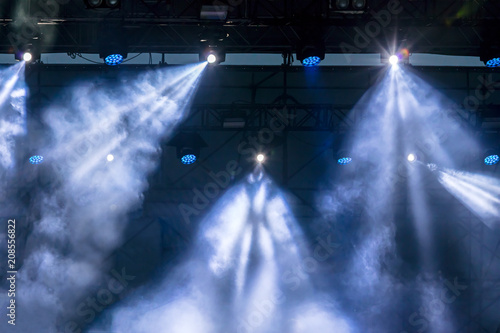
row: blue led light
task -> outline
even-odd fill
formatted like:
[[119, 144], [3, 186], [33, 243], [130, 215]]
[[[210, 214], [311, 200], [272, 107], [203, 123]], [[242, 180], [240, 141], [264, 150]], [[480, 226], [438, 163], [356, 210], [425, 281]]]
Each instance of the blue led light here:
[[500, 58], [493, 58], [491, 59], [486, 62], [486, 66], [488, 67], [492, 67], [492, 68], [496, 67], [500, 67]]
[[337, 163], [341, 165], [346, 165], [350, 163], [351, 163], [352, 159], [353, 158], [348, 157], [345, 157], [338, 159]]
[[487, 157], [486, 157], [484, 161], [485, 164], [488, 165], [494, 165], [498, 163], [500, 159], [499, 155], [491, 155]]
[[181, 157], [181, 162], [186, 165], [193, 164], [197, 159], [196, 155], [192, 154], [187, 154]]
[[43, 156], [37, 155], [35, 155], [31, 157], [30, 156], [29, 161], [30, 163], [35, 165], [37, 164], [41, 164], [44, 160]]
[[310, 67], [317, 66], [321, 61], [320, 57], [316, 56], [311, 56], [302, 60], [302, 62], [303, 66], [308, 67]]
[[114, 54], [107, 56], [105, 59], [105, 63], [110, 66], [114, 66], [118, 65], [122, 63], [124, 58], [123, 57], [121, 54]]

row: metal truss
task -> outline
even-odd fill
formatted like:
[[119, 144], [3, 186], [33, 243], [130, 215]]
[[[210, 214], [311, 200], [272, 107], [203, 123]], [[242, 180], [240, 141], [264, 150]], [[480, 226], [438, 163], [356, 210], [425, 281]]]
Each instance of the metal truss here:
[[[328, 0], [283, 0], [275, 1], [261, 0], [219, 1], [184, 0], [147, 0], [125, 1], [120, 11], [100, 11], [84, 9], [83, 0], [70, 0], [68, 4], [47, 8], [44, 1], [28, 0], [20, 2], [3, 2], [0, 9], [0, 53], [11, 53], [18, 43], [37, 37], [41, 39], [41, 52], [62, 52], [99, 53], [97, 39], [103, 29], [103, 24], [122, 24], [126, 29], [130, 52], [157, 52], [198, 53], [200, 36], [217, 29], [226, 36], [222, 42], [228, 52], [237, 53], [255, 53], [259, 52], [280, 53], [286, 50], [294, 50], [298, 42], [306, 35], [311, 33], [311, 27], [317, 25], [322, 27], [327, 52], [378, 53], [389, 47], [387, 40], [392, 44], [410, 47], [411, 52], [465, 55], [478, 55], [481, 41], [486, 30], [499, 25], [500, 7], [495, 1], [451, 0], [438, 1], [424, 0], [371, 0], [365, 13], [360, 15], [340, 14], [332, 11]], [[227, 3], [229, 7], [228, 18], [223, 21], [212, 21], [200, 20], [199, 15], [202, 3], [215, 5]], [[395, 15], [388, 11], [392, 8], [397, 8]]]

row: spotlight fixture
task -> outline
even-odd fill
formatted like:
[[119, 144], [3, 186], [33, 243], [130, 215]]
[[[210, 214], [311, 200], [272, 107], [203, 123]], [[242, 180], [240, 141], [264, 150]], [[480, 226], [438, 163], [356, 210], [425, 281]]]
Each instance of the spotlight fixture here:
[[481, 51], [480, 60], [483, 61], [486, 66], [491, 68], [495, 68], [500, 67], [500, 46], [492, 44], [486, 45], [488, 44], [484, 44], [482, 45], [481, 46]]
[[415, 162], [417, 160], [417, 156], [415, 154], [411, 153], [407, 156], [407, 160], [411, 163]]
[[224, 62], [226, 57], [225, 52], [221, 49], [215, 46], [211, 46], [202, 50], [200, 54], [200, 60], [201, 62], [206, 61], [211, 65], [215, 65]]
[[181, 163], [185, 165], [189, 165], [194, 163], [198, 160], [200, 153], [201, 148], [207, 147], [207, 145], [203, 139], [196, 133], [189, 133], [181, 132], [175, 136], [167, 145], [176, 147], [176, 154]]
[[365, 8], [366, 6], [366, 0], [353, 0], [352, 5], [355, 10], [361, 10]]
[[324, 43], [319, 42], [314, 45], [299, 45], [297, 52], [297, 60], [301, 61], [302, 65], [305, 67], [313, 67], [318, 65], [325, 57], [325, 48]]
[[195, 163], [198, 157], [199, 153], [199, 149], [187, 148], [181, 148], [181, 149], [179, 153], [180, 159], [182, 164], [187, 165]]
[[339, 149], [338, 145], [342, 143], [344, 139], [342, 136], [340, 136], [334, 140], [333, 153], [334, 160], [335, 160], [338, 165], [344, 166], [350, 164], [353, 160], [351, 152], [345, 149]]
[[15, 53], [15, 60], [19, 61], [32, 62], [40, 59], [40, 55], [37, 50], [40, 48], [34, 46], [35, 42], [38, 42], [38, 40], [33, 40], [33, 43], [27, 44], [20, 47]]
[[256, 157], [257, 162], [259, 163], [263, 163], [265, 159], [265, 158], [264, 154], [258, 154]]
[[39, 155], [34, 155], [29, 158], [29, 162], [34, 165], [41, 164], [44, 160], [43, 156]]
[[108, 154], [106, 159], [107, 159], [108, 162], [112, 162], [114, 159], [114, 155], [110, 154]]
[[87, 9], [113, 9], [120, 8], [121, 6], [121, 0], [84, 0], [84, 3]]
[[399, 57], [396, 55], [391, 55], [389, 58], [389, 63], [393, 66], [397, 65], [399, 62]]
[[335, 12], [339, 12], [347, 14], [359, 14], [364, 13], [367, 9], [367, 1], [365, 0], [331, 0], [330, 4], [330, 8]]
[[109, 66], [116, 66], [122, 63], [128, 56], [127, 49], [126, 41], [124, 36], [125, 34], [122, 28], [118, 26], [111, 26], [113, 27], [105, 26], [101, 27], [104, 30], [101, 36], [100, 34], [99, 47], [100, 51], [98, 56], [103, 59], [105, 64]]
[[336, 0], [336, 7], [339, 9], [344, 10], [348, 8], [349, 6], [349, 2], [351, 1], [347, 0]]
[[495, 154], [493, 154], [488, 156], [484, 159], [484, 163], [489, 166], [496, 165], [500, 160], [500, 159], [499, 155]]
[[351, 163], [352, 162], [352, 158], [350, 157], [342, 157], [338, 159], [337, 162], [340, 165], [346, 165]]

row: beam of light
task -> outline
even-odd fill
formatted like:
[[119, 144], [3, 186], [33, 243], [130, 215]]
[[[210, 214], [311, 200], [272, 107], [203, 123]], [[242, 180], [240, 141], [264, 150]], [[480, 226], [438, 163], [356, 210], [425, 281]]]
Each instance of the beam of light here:
[[15, 164], [14, 156], [15, 146], [15, 138], [20, 136], [26, 134], [26, 89], [24, 81], [24, 63], [19, 63], [10, 67], [0, 69], [0, 168], [9, 169], [13, 168]]
[[[348, 304], [378, 304], [373, 307], [365, 307], [363, 316], [357, 318], [366, 331], [390, 331], [394, 329], [394, 321], [380, 321], [379, 312], [395, 312], [406, 297], [404, 291], [393, 289], [401, 281], [388, 271], [400, 269], [395, 263], [399, 260], [399, 246], [396, 242], [396, 232], [404, 221], [397, 220], [394, 216], [402, 211], [396, 209], [398, 198], [404, 196], [402, 184], [408, 184], [410, 199], [409, 203], [418, 242], [419, 265], [417, 270], [426, 271], [439, 265], [434, 255], [437, 247], [432, 240], [432, 215], [427, 201], [424, 177], [420, 166], [430, 162], [452, 168], [458, 162], [456, 156], [464, 156], [478, 150], [478, 144], [460, 122], [452, 118], [447, 110], [455, 110], [453, 103], [424, 81], [403, 68], [397, 70], [389, 69], [381, 80], [365, 94], [352, 111], [353, 117], [359, 119], [344, 147], [351, 152], [357, 167], [355, 173], [347, 169], [336, 169], [337, 177], [333, 190], [327, 193], [321, 203], [325, 216], [342, 216], [347, 213], [362, 215], [354, 220], [361, 225], [352, 228], [353, 249], [345, 268], [346, 272], [339, 279], [349, 286], [349, 293], [341, 297]], [[430, 325], [434, 327], [453, 326], [448, 320], [435, 317]], [[428, 301], [417, 295], [410, 300], [417, 307]], [[406, 159], [416, 163], [404, 163]], [[403, 152], [414, 152], [409, 156]]]
[[[113, 323], [110, 328], [119, 331], [125, 329], [135, 332], [162, 332], [168, 319], [168, 331], [175, 333], [198, 332], [273, 333], [308, 333], [314, 331], [330, 333], [347, 333], [352, 331], [350, 324], [336, 308], [333, 300], [326, 305], [328, 298], [315, 289], [308, 274], [300, 270], [308, 254], [296, 245], [304, 243], [304, 237], [297, 223], [293, 218], [280, 190], [265, 176], [258, 177], [254, 175], [227, 192], [203, 221], [193, 249], [188, 258], [174, 272], [170, 272], [160, 285], [144, 287], [139, 294], [152, 296], [131, 299], [113, 312]], [[136, 313], [140, 319], [132, 319], [130, 313]], [[290, 251], [293, 245], [296, 250]], [[186, 313], [177, 310], [185, 309]]]
[[459, 171], [448, 169], [443, 169], [438, 172], [438, 180], [443, 185], [446, 190], [466, 206], [488, 226], [493, 229], [498, 228], [500, 217], [500, 180], [495, 178]]
[[[172, 132], [185, 115], [206, 64], [193, 65], [159, 69], [141, 74], [136, 77], [125, 77], [112, 86], [97, 83], [83, 82], [70, 88], [43, 113], [48, 126], [47, 134], [50, 138], [43, 148], [47, 168], [51, 167], [58, 181], [41, 190], [41, 219], [33, 224], [33, 230], [27, 241], [28, 252], [23, 267], [18, 273], [19, 283], [25, 283], [16, 296], [25, 306], [19, 309], [19, 315], [27, 319], [32, 312], [44, 318], [44, 324], [41, 328], [38, 319], [18, 321], [20, 331], [46, 333], [55, 331], [59, 321], [74, 318], [80, 298], [105, 279], [101, 265], [104, 260], [120, 243], [127, 221], [124, 217], [129, 210], [142, 205], [142, 193], [147, 187], [147, 175], [157, 166], [160, 142]], [[106, 163], [111, 157], [110, 151], [115, 156], [113, 163]]]

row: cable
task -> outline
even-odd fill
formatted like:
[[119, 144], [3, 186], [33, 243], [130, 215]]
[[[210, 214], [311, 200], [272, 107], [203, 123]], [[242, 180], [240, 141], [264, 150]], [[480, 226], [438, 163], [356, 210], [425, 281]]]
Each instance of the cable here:
[[124, 63], [134, 59], [143, 54], [141, 53], [140, 53], [135, 56], [124, 61], [122, 62]]
[[[87, 58], [81, 55], [81, 53], [75, 53], [75, 55], [83, 59], [92, 63], [98, 64], [102, 64], [99, 62], [97, 62]], [[74, 59], [73, 56], [72, 58]]]

